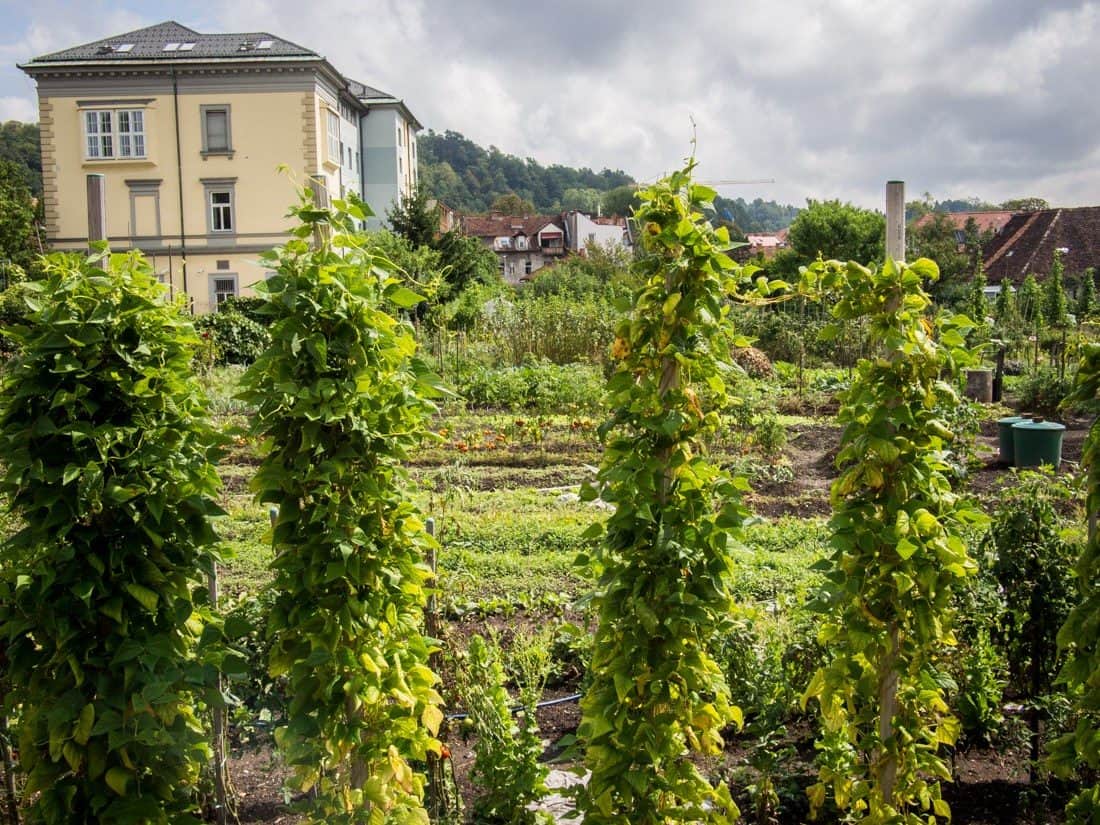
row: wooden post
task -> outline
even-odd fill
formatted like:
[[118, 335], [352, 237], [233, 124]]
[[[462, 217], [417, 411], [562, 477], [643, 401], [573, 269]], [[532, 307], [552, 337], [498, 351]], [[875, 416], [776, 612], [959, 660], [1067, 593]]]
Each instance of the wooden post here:
[[[230, 800], [229, 781], [227, 773], [226, 732], [227, 722], [225, 709], [216, 705], [212, 710], [213, 724], [213, 760], [215, 799], [215, 820], [218, 825], [228, 825]], [[217, 562], [211, 562], [209, 581], [209, 594], [212, 610], [217, 611], [219, 594]], [[220, 696], [223, 692], [223, 683], [220, 671], [216, 677], [215, 687]]]
[[903, 181], [889, 181], [886, 185], [886, 256], [896, 261], [904, 261], [906, 257], [905, 204], [905, 190]]
[[1006, 350], [1006, 346], [1001, 344], [998, 349], [995, 359], [995, 372], [993, 382], [993, 392], [992, 399], [994, 403], [999, 403], [1002, 399], [1004, 370], [1005, 366]]
[[[452, 786], [457, 794], [457, 788], [448, 777], [449, 760], [430, 752], [427, 755], [427, 812], [432, 823], [449, 823], [455, 821], [458, 808], [457, 799], [451, 799]], [[436, 592], [437, 553], [434, 547], [428, 551], [427, 562], [433, 574], [432, 584], [425, 609], [425, 631], [429, 638], [439, 640], [442, 634], [442, 625], [440, 617]], [[428, 665], [434, 672], [439, 673], [443, 663], [441, 650], [437, 650], [429, 656]], [[434, 537], [436, 533], [435, 520], [430, 518], [426, 520], [426, 528], [429, 535]], [[439, 737], [442, 742], [446, 721], [444, 721], [439, 732]]]
[[87, 201], [88, 237], [89, 243], [96, 241], [106, 240], [107, 236], [106, 203], [106, 192], [105, 175], [100, 172], [86, 175], [87, 187]]

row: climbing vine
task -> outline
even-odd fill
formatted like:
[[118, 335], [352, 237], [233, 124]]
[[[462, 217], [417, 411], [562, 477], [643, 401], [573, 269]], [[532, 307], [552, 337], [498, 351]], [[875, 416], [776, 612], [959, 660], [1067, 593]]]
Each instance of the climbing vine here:
[[641, 283], [632, 312], [619, 326], [612, 350], [616, 365], [607, 387], [613, 417], [600, 428], [606, 449], [599, 475], [603, 499], [616, 505], [602, 543], [591, 559], [599, 577], [594, 604], [598, 617], [590, 674], [592, 683], [582, 703], [580, 733], [591, 778], [579, 801], [589, 823], [729, 822], [738, 814], [726, 786], [713, 787], [694, 758], [722, 751], [721, 729], [742, 719], [710, 650], [732, 613], [727, 584], [731, 573], [730, 546], [737, 541], [746, 512], [741, 502], [745, 480], [728, 476], [705, 457], [704, 438], [719, 426], [718, 411], [727, 400], [728, 349], [731, 342], [727, 298], [738, 296], [738, 281], [754, 271], [740, 268], [724, 253], [730, 246], [726, 229], [713, 229], [702, 213], [716, 193], [691, 182], [692, 164], [640, 193], [635, 216], [645, 250], [634, 267]]
[[205, 417], [205, 402], [189, 365], [199, 338], [177, 307], [167, 302], [150, 266], [137, 254], [111, 255], [101, 248], [88, 257], [56, 255], [45, 260], [46, 281], [24, 285], [31, 312], [26, 325], [7, 329], [20, 351], [5, 368], [0, 419], [0, 448], [7, 467], [0, 489], [25, 527], [3, 544], [3, 627], [10, 679], [23, 711], [20, 752], [32, 822], [198, 823], [193, 789], [208, 748], [193, 706], [205, 672], [194, 656], [195, 635], [203, 628], [191, 594], [213, 559], [212, 500], [219, 483], [212, 463], [216, 439]]
[[265, 454], [254, 481], [259, 500], [279, 505], [273, 530], [275, 602], [266, 629], [272, 641], [269, 669], [273, 676], [287, 675], [291, 699], [285, 723], [277, 729], [276, 740], [294, 770], [294, 788], [314, 791], [308, 806], [312, 822], [336, 823], [427, 822], [421, 802], [424, 780], [409, 764], [440, 748], [433, 736], [442, 718], [434, 675], [426, 664], [430, 649], [419, 628], [430, 570], [423, 561], [433, 542], [407, 494], [402, 461], [423, 436], [435, 391], [431, 378], [416, 358], [412, 328], [384, 311], [410, 307], [421, 299], [399, 282], [390, 263], [369, 248], [367, 238], [352, 226], [368, 214], [362, 204], [335, 201], [332, 209], [319, 209], [305, 201], [291, 212], [301, 222], [290, 241], [264, 258], [275, 274], [260, 287], [271, 322], [272, 343], [245, 375], [243, 397], [255, 405], [254, 432], [265, 440]]
[[943, 648], [954, 643], [949, 605], [953, 588], [976, 570], [959, 531], [984, 517], [951, 492], [944, 449], [955, 436], [937, 416], [937, 406], [955, 403], [955, 391], [941, 376], [970, 357], [963, 344], [972, 322], [961, 316], [932, 324], [925, 315], [931, 302], [921, 283], [938, 277], [936, 265], [923, 258], [909, 265], [887, 261], [881, 269], [869, 269], [855, 263], [817, 262], [805, 273], [810, 287], [831, 296], [836, 324], [866, 317], [874, 355], [859, 362], [851, 388], [844, 394], [838, 420], [845, 426], [837, 462], [842, 472], [832, 487], [831, 556], [821, 564], [827, 580], [816, 605], [824, 614], [819, 640], [832, 652], [832, 660], [815, 674], [805, 694], [819, 702], [822, 727], [819, 782], [808, 790], [813, 808], [821, 808], [830, 789], [837, 806], [865, 823], [922, 823], [950, 813], [936, 779], [951, 779], [938, 748], [954, 741], [959, 725], [948, 711], [935, 662]]
[[[1051, 749], [1051, 766], [1059, 773], [1069, 775], [1080, 765], [1093, 772], [1094, 781], [1086, 786], [1070, 803], [1067, 809], [1068, 821], [1075, 823], [1090, 823], [1100, 819], [1100, 785], [1095, 782], [1096, 771], [1100, 771], [1100, 533], [1096, 525], [1096, 514], [1100, 512], [1100, 418], [1091, 427], [1085, 445], [1082, 463], [1087, 469], [1087, 511], [1090, 517], [1089, 540], [1076, 565], [1077, 579], [1080, 601], [1073, 609], [1058, 635], [1058, 644], [1067, 658], [1060, 677], [1072, 689], [1079, 692], [1077, 702], [1080, 714], [1076, 729], [1055, 742]], [[1066, 405], [1093, 402], [1100, 397], [1100, 344], [1088, 344], [1083, 350], [1073, 393], [1065, 401]]]

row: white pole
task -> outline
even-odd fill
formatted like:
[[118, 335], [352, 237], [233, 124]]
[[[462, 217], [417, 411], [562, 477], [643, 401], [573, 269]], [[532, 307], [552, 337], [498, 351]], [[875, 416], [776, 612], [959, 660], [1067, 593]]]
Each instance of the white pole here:
[[903, 181], [888, 181], [886, 185], [886, 256], [896, 261], [904, 261], [906, 256], [905, 219], [905, 190]]

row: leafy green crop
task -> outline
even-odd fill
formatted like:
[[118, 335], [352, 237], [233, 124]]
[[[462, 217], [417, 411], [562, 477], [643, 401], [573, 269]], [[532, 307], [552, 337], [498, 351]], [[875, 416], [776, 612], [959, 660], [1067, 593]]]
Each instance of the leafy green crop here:
[[940, 376], [970, 355], [963, 347], [971, 322], [963, 316], [942, 320], [937, 329], [924, 317], [930, 302], [921, 280], [938, 276], [935, 263], [922, 258], [908, 266], [888, 260], [879, 271], [853, 263], [817, 262], [805, 272], [810, 288], [823, 288], [835, 302], [832, 312], [839, 323], [867, 317], [874, 356], [860, 361], [852, 387], [843, 394], [839, 420], [845, 427], [837, 462], [843, 471], [832, 487], [832, 556], [818, 566], [827, 576], [817, 606], [826, 614], [819, 636], [833, 659], [815, 675], [805, 695], [819, 700], [822, 723], [820, 782], [808, 790], [814, 809], [821, 808], [830, 786], [838, 808], [851, 811], [855, 822], [920, 824], [950, 813], [935, 777], [950, 779], [950, 771], [937, 753], [938, 745], [953, 743], [959, 724], [949, 715], [935, 661], [944, 646], [954, 643], [949, 605], [953, 588], [976, 569], [959, 534], [964, 525], [983, 518], [951, 492], [945, 447], [955, 436], [937, 416], [937, 406], [953, 403], [956, 393]]
[[316, 792], [309, 803], [312, 822], [336, 823], [428, 822], [421, 803], [424, 780], [408, 763], [440, 748], [432, 737], [442, 719], [434, 675], [426, 664], [430, 649], [420, 630], [429, 570], [423, 559], [433, 543], [409, 498], [400, 462], [421, 442], [433, 406], [426, 396], [435, 393], [433, 379], [416, 359], [412, 328], [385, 313], [384, 304], [406, 309], [421, 301], [392, 274], [392, 264], [373, 252], [351, 222], [366, 218], [361, 204], [336, 201], [332, 210], [315, 209], [306, 201], [291, 211], [301, 222], [288, 243], [264, 257], [276, 274], [261, 286], [273, 342], [244, 376], [243, 398], [256, 406], [253, 431], [265, 439], [265, 454], [253, 484], [260, 500], [280, 506], [273, 534], [276, 597], [266, 630], [273, 639], [269, 669], [272, 676], [288, 675], [289, 715], [275, 737], [295, 771], [294, 786]]
[[9, 674], [24, 713], [20, 749], [33, 822], [197, 823], [193, 789], [208, 748], [192, 706], [208, 675], [194, 657], [194, 642], [202, 626], [191, 593], [212, 561], [215, 537], [208, 518], [219, 512], [210, 498], [219, 485], [212, 463], [216, 439], [205, 418], [205, 401], [189, 367], [198, 338], [177, 306], [167, 303], [149, 265], [138, 254], [110, 255], [101, 247], [90, 257], [52, 255], [45, 264], [46, 282], [27, 286], [31, 313], [27, 325], [10, 330], [21, 351], [6, 368], [0, 417], [0, 449], [8, 465], [0, 487], [26, 526], [4, 544], [3, 635], [8, 641]]
[[726, 229], [714, 230], [701, 213], [715, 192], [690, 182], [692, 164], [642, 192], [636, 216], [646, 250], [635, 266], [641, 285], [631, 315], [620, 324], [612, 352], [618, 363], [607, 385], [613, 418], [600, 428], [607, 447], [600, 472], [604, 499], [617, 505], [593, 561], [600, 578], [593, 604], [599, 619], [579, 735], [586, 747], [591, 779], [580, 800], [588, 824], [647, 825], [676, 822], [729, 822], [738, 815], [727, 786], [712, 787], [692, 757], [722, 752], [721, 729], [742, 719], [712, 653], [730, 615], [730, 551], [747, 513], [740, 500], [747, 483], [728, 476], [704, 457], [704, 439], [719, 427], [719, 410], [725, 406], [729, 348], [728, 297], [736, 295], [739, 278], [746, 275], [724, 252], [730, 246]]

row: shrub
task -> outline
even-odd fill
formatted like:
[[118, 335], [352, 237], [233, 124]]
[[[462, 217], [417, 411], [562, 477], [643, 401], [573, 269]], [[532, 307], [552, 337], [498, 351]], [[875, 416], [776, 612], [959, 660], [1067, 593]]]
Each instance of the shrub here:
[[210, 516], [220, 512], [210, 499], [218, 484], [212, 461], [217, 440], [205, 417], [205, 402], [189, 367], [197, 337], [178, 307], [166, 303], [149, 265], [138, 253], [110, 256], [99, 249], [91, 257], [52, 255], [45, 264], [47, 281], [29, 291], [30, 323], [13, 334], [21, 350], [6, 369], [0, 423], [0, 445], [7, 467], [0, 489], [27, 526], [4, 543], [3, 633], [8, 641], [7, 669], [23, 712], [20, 754], [33, 821], [43, 823], [105, 822], [197, 822], [192, 790], [209, 749], [193, 706], [208, 675], [193, 656], [200, 613], [191, 597], [215, 558]]
[[255, 361], [268, 345], [270, 337], [266, 329], [254, 320], [236, 311], [225, 310], [196, 317], [195, 326], [203, 336], [213, 340], [215, 348], [215, 364], [220, 365], [235, 364], [247, 366]]
[[1017, 405], [1021, 410], [1045, 416], [1053, 416], [1058, 414], [1060, 406], [1073, 387], [1073, 377], [1061, 375], [1055, 368], [1041, 368], [1026, 376], [1018, 385]]
[[269, 325], [271, 318], [263, 309], [265, 302], [261, 297], [247, 297], [236, 296], [227, 298], [220, 308], [220, 313], [234, 313], [242, 315], [265, 328]]

